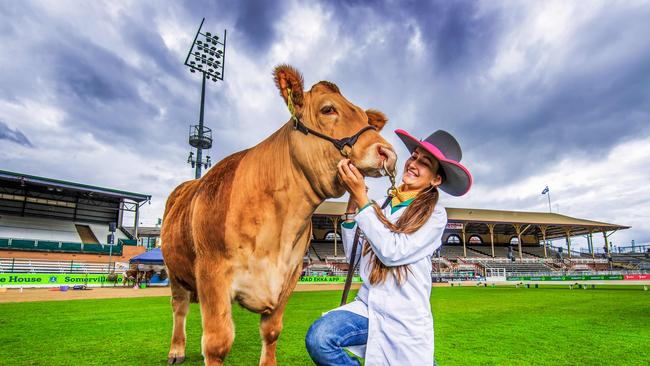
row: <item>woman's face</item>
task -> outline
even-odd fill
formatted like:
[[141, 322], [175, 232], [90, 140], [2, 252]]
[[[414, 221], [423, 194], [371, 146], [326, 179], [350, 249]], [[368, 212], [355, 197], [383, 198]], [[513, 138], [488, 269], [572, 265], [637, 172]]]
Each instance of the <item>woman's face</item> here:
[[406, 191], [422, 190], [428, 188], [432, 185], [439, 186], [442, 182], [442, 177], [437, 174], [439, 167], [439, 162], [434, 156], [427, 151], [418, 147], [416, 149], [406, 161], [405, 163], [402, 181], [405, 186]]

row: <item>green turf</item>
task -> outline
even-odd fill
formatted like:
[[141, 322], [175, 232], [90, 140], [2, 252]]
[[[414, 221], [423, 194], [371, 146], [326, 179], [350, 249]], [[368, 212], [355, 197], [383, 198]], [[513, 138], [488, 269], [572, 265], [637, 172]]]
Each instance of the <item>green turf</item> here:
[[[650, 292], [637, 287], [570, 290], [566, 287], [532, 289], [455, 287], [451, 288], [434, 288], [431, 301], [435, 319], [436, 360], [440, 366], [455, 365], [648, 365], [650, 358], [648, 347], [650, 340]], [[171, 329], [171, 316], [168, 298], [138, 298], [132, 299], [88, 300], [0, 304], [0, 365], [163, 365], [166, 359]], [[309, 326], [322, 312], [335, 307], [340, 296], [339, 292], [294, 293], [288, 305], [278, 351], [278, 362], [282, 365], [311, 365], [304, 347], [304, 336]], [[227, 360], [226, 365], [257, 365], [261, 346], [257, 329], [259, 316], [236, 307], [234, 314], [237, 333], [235, 343]], [[202, 365], [200, 350], [200, 317], [198, 306], [192, 305], [187, 325], [188, 333], [187, 365]]]

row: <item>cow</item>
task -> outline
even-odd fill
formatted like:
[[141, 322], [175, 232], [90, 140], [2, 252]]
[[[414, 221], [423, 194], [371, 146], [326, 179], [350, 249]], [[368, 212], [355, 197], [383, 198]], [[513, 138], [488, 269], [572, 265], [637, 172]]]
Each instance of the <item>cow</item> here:
[[344, 156], [349, 158], [365, 176], [380, 177], [384, 169], [394, 171], [397, 156], [392, 147], [379, 133], [387, 121], [383, 113], [373, 110], [363, 110], [346, 99], [334, 83], [323, 81], [314, 84], [309, 91], [304, 91], [302, 75], [290, 65], [280, 65], [274, 69], [274, 79], [282, 97], [292, 113], [292, 118], [273, 134], [257, 145], [224, 158], [201, 178], [183, 183], [172, 192], [167, 200], [161, 232], [162, 250], [169, 276], [172, 294], [173, 328], [168, 364], [178, 364], [185, 360], [185, 322], [190, 302], [199, 301], [202, 318], [202, 352], [206, 365], [221, 365], [235, 340], [230, 308], [234, 301], [250, 311], [261, 314], [260, 333], [263, 344], [260, 365], [276, 365], [276, 344], [282, 328], [282, 319], [286, 303], [300, 276], [303, 258], [311, 235], [311, 215], [324, 199], [342, 196], [345, 191], [337, 176], [337, 164]]
[[129, 283], [133, 283], [133, 287], [137, 286], [139, 283], [139, 272], [138, 270], [133, 268], [134, 269], [129, 269], [123, 272], [123, 281], [122, 285], [125, 286], [129, 285]]

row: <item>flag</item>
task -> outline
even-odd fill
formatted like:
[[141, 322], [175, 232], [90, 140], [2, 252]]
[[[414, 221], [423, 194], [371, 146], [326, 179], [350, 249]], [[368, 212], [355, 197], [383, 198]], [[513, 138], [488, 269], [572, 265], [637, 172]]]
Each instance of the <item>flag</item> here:
[[549, 189], [547, 185], [544, 190], [543, 190], [541, 194], [543, 195], [549, 192]]

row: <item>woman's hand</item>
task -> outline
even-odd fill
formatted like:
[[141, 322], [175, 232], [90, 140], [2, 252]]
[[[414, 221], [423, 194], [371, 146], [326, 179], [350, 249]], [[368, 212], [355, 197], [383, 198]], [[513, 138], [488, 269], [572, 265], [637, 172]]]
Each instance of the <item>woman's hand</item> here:
[[365, 184], [363, 175], [358, 170], [350, 161], [349, 159], [342, 159], [337, 166], [339, 177], [344, 185], [346, 190], [350, 193], [351, 198], [356, 202], [358, 208], [364, 207], [369, 201], [367, 195], [367, 188]]

